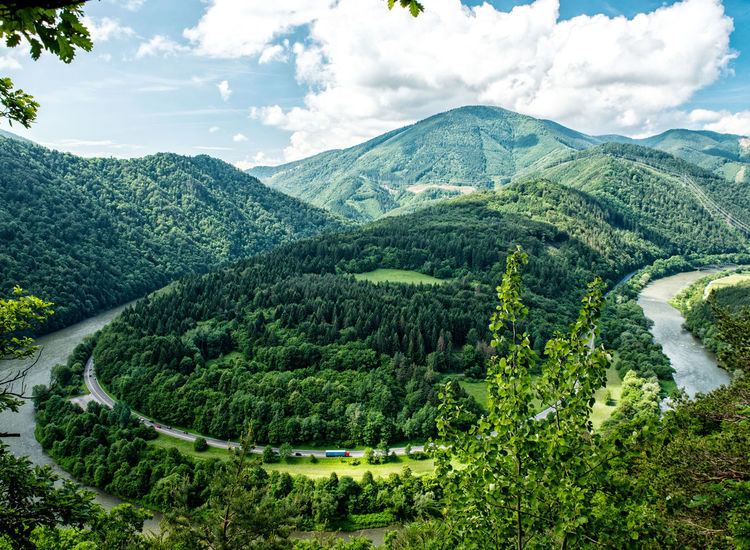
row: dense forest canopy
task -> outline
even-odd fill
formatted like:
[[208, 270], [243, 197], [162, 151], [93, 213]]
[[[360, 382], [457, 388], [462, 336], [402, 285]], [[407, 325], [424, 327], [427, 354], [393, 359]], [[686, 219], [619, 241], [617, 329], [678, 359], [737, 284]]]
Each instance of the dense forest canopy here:
[[139, 159], [88, 159], [49, 150], [25, 141], [0, 137], [0, 239], [5, 245], [0, 252], [0, 294], [9, 293], [15, 284], [56, 304], [56, 313], [45, 327], [50, 331], [146, 294], [189, 272], [205, 272], [222, 264], [324, 231], [342, 228], [347, 224], [316, 208], [272, 190], [228, 164], [207, 156], [187, 157], [171, 154], [159, 154]]
[[[742, 240], [732, 229], [714, 220], [689, 196], [667, 189], [655, 200], [646, 200], [648, 189], [629, 177], [622, 185], [596, 197], [540, 179], [513, 185], [500, 192], [471, 195], [407, 216], [384, 219], [364, 229], [311, 238], [203, 276], [188, 277], [134, 306], [106, 329], [94, 354], [100, 378], [113, 394], [144, 414], [220, 437], [236, 437], [251, 419], [259, 441], [303, 443], [335, 442], [344, 445], [374, 445], [379, 441], [422, 440], [435, 432], [436, 384], [442, 371], [459, 371], [481, 376], [488, 355], [486, 322], [493, 287], [502, 276], [506, 251], [519, 243], [530, 255], [525, 299], [535, 313], [527, 320], [533, 348], [540, 354], [545, 340], [572, 321], [583, 288], [598, 274], [611, 286], [626, 273], [655, 259], [679, 253], [709, 254], [743, 249]], [[381, 267], [413, 270], [451, 280], [441, 285], [371, 284], [349, 276]], [[669, 379], [668, 367], [656, 374]]]

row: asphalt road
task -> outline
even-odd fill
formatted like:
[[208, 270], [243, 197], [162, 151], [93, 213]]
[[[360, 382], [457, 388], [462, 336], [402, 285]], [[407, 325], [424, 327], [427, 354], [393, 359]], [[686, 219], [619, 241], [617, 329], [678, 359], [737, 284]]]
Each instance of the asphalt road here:
[[[240, 443], [208, 437], [188, 431], [175, 429], [159, 421], [138, 415], [139, 419], [145, 424], [152, 427], [158, 432], [168, 436], [192, 442], [199, 437], [203, 437], [207, 442], [209, 446], [220, 448], [238, 448]], [[85, 383], [93, 399], [104, 406], [112, 408], [116, 401], [105, 392], [99, 383], [95, 374], [93, 357], [90, 357], [85, 366], [84, 377]], [[291, 450], [293, 456], [315, 456], [320, 458], [325, 457], [325, 450], [301, 449], [295, 448]], [[349, 450], [350, 457], [363, 457], [364, 452], [360, 450]], [[407, 452], [404, 447], [389, 449], [399, 455], [403, 455]], [[254, 447], [251, 451], [257, 454], [263, 453], [264, 447]], [[416, 446], [411, 447], [411, 451], [423, 451], [423, 446]], [[275, 452], [279, 452], [279, 447], [272, 447]]]

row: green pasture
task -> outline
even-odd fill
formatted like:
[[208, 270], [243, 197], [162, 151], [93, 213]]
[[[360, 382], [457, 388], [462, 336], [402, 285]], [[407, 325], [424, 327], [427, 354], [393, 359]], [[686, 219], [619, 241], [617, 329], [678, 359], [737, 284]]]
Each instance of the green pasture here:
[[414, 284], [442, 284], [449, 281], [446, 279], [440, 279], [414, 271], [394, 269], [389, 269], [379, 268], [373, 271], [364, 273], [354, 274], [355, 279], [368, 281], [376, 283], [383, 282]]

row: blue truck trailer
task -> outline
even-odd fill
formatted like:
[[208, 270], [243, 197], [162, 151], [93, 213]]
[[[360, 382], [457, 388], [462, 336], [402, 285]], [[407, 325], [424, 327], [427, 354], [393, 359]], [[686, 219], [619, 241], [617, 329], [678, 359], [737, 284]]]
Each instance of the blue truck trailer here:
[[326, 450], [325, 452], [325, 456], [328, 457], [348, 457], [350, 456], [349, 451], [343, 450]]

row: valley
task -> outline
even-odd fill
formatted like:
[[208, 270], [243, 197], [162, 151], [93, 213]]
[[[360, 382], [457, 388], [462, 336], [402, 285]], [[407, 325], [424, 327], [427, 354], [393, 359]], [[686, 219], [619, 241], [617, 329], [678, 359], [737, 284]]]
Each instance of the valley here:
[[[530, 151], [492, 157], [519, 177], [507, 179], [488, 169], [488, 180], [468, 194], [466, 155], [455, 157], [448, 183], [410, 182], [401, 190], [387, 184], [392, 202], [389, 210], [376, 201], [323, 210], [269, 190], [250, 176], [210, 158], [162, 155], [129, 161], [77, 159], [9, 138], [0, 141], [10, 152], [38, 157], [38, 173], [49, 177], [50, 193], [78, 193], [98, 226], [119, 229], [89, 231], [83, 219], [66, 218], [74, 233], [57, 230], [51, 255], [41, 257], [23, 283], [35, 292], [51, 288], [65, 304], [66, 278], [37, 279], [66, 254], [77, 259], [86, 242], [104, 247], [99, 255], [116, 254], [124, 264], [77, 286], [71, 303], [61, 308], [61, 325], [123, 299], [144, 296], [116, 315], [91, 325], [97, 333], [81, 342], [66, 361], [56, 356], [33, 381], [51, 375], [50, 388], [34, 387], [36, 431], [28, 408], [20, 412], [37, 439], [29, 447], [43, 464], [50, 456], [77, 480], [169, 516], [180, 491], [189, 515], [205, 509], [222, 493], [217, 483], [233, 468], [242, 468], [253, 478], [254, 506], [299, 507], [295, 529], [352, 529], [412, 522], [422, 514], [439, 517], [438, 504], [452, 498], [442, 480], [474, 472], [472, 461], [450, 460], [451, 475], [439, 455], [453, 444], [426, 445], [441, 438], [448, 398], [460, 411], [453, 420], [460, 433], [475, 429], [498, 404], [496, 366], [503, 355], [527, 346], [529, 392], [520, 422], [550, 428], [539, 413], [559, 413], [574, 394], [564, 394], [541, 361], [554, 357], [554, 346], [576, 346], [560, 338], [575, 325], [580, 305], [593, 303], [591, 281], [602, 279], [606, 300], [596, 314], [600, 331], [571, 366], [602, 352], [595, 383], [578, 426], [608, 443], [626, 426], [659, 421], [659, 403], [682, 384], [693, 397], [730, 381], [708, 356], [698, 364], [695, 353], [677, 354], [681, 316], [667, 305], [664, 285], [684, 286], [701, 276], [691, 270], [712, 263], [750, 263], [745, 231], [747, 187], [709, 170], [636, 143], [604, 143], [553, 124], [502, 111], [469, 109], [428, 120], [432, 140], [454, 132], [468, 114], [483, 113], [494, 132], [545, 132], [519, 142]], [[486, 328], [508, 274], [506, 260], [515, 247], [529, 259], [518, 278], [525, 313], [511, 334], [524, 334], [522, 346], [511, 346]], [[30, 178], [15, 187], [5, 184], [14, 216], [28, 221], [23, 230], [52, 239], [32, 217], [43, 215], [46, 198], [31, 209], [21, 206], [33, 189]], [[614, 461], [600, 483], [641, 475]], [[16, 225], [4, 233], [31, 249], [37, 246]], [[407, 143], [397, 131], [377, 142], [390, 145]], [[109, 234], [135, 236], [128, 243], [100, 241]], [[347, 449], [349, 458], [326, 458], [326, 449]], [[414, 161], [436, 165], [424, 147]], [[376, 220], [362, 224], [365, 203]], [[28, 256], [17, 254], [14, 275]], [[650, 441], [629, 441], [631, 452]]]

